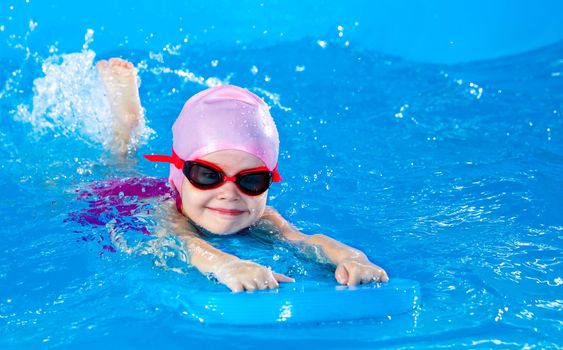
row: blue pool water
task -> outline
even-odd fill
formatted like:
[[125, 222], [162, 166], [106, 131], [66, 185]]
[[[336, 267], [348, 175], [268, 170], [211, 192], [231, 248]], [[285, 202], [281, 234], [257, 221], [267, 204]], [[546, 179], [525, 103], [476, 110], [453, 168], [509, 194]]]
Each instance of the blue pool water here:
[[[302, 38], [283, 42], [218, 45], [202, 40], [194, 44], [173, 42], [164, 50], [118, 47], [93, 48], [97, 33], [85, 33], [87, 38], [72, 50], [48, 50], [48, 42], [36, 49], [31, 36], [13, 39], [0, 55], [0, 113], [1, 191], [0, 212], [3, 222], [0, 232], [0, 348], [183, 348], [195, 346], [241, 348], [271, 347], [276, 348], [558, 348], [562, 346], [563, 158], [563, 41], [512, 56], [460, 64], [419, 63], [365, 48], [360, 49], [336, 35], [334, 39]], [[142, 161], [140, 154], [166, 152], [170, 147], [170, 126], [186, 98], [208, 86], [228, 82], [249, 88], [270, 103], [281, 137], [280, 169], [285, 181], [271, 189], [269, 203], [306, 233], [322, 232], [363, 250], [393, 277], [413, 279], [421, 283], [422, 299], [420, 307], [410, 314], [381, 319], [294, 325], [290, 324], [245, 327], [208, 325], [191, 319], [168, 298], [182, 288], [213, 283], [188, 267], [172, 237], [152, 245], [113, 226], [84, 226], [69, 217], [85, 208], [75, 192], [98, 180], [136, 176], [166, 177], [167, 167]], [[105, 150], [108, 116], [92, 64], [95, 60], [115, 56], [127, 58], [139, 67], [142, 99], [150, 129], [135, 161], [118, 164]], [[213, 242], [265, 263], [277, 264], [299, 278], [331, 279], [326, 266], [302, 262], [304, 254], [253, 236]], [[112, 243], [108, 230], [123, 237], [125, 244]]]

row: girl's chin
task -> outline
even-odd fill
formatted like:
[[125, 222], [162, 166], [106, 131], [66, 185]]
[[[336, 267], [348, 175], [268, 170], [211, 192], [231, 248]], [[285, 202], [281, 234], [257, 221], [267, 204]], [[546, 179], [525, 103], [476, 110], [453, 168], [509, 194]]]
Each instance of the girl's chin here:
[[235, 234], [243, 230], [245, 228], [239, 228], [231, 226], [226, 227], [222, 227], [215, 225], [202, 225], [199, 223], [190, 220], [198, 230], [201, 233], [209, 235], [209, 234], [214, 235], [230, 235]]

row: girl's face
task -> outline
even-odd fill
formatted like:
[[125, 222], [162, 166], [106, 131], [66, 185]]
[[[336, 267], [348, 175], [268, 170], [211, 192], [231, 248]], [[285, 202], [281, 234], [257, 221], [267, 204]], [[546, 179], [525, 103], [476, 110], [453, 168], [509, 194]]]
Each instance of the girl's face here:
[[[241, 192], [233, 182], [226, 182], [217, 188], [206, 190], [197, 189], [185, 178], [182, 185], [182, 199], [183, 213], [198, 225], [210, 232], [217, 234], [232, 234], [248, 227], [258, 221], [263, 214], [265, 209], [268, 191], [256, 196], [250, 196]], [[223, 170], [226, 176], [233, 176], [243, 170], [264, 166], [263, 162], [258, 158], [246, 152], [234, 150], [223, 150], [208, 154], [200, 159], [214, 164]]]

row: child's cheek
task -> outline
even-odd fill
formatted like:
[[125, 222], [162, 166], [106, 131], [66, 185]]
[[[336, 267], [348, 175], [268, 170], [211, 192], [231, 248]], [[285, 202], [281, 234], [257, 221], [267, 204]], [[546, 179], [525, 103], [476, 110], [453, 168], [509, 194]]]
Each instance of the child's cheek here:
[[182, 198], [183, 214], [193, 219], [195, 219], [200, 216], [202, 210], [206, 203], [206, 193], [189, 186], [190, 185], [184, 185]]
[[267, 193], [266, 191], [265, 193], [255, 198], [254, 199], [252, 204], [249, 204], [251, 215], [252, 218], [254, 222], [253, 223], [260, 219], [264, 212], [266, 207]]

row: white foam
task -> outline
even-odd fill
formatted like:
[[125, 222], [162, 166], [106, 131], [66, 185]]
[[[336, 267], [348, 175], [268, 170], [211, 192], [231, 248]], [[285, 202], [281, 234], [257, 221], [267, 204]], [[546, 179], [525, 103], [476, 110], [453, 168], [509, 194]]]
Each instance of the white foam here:
[[[94, 65], [95, 52], [86, 48], [83, 52], [49, 56], [42, 64], [42, 69], [44, 76], [34, 80], [32, 107], [22, 104], [17, 107], [16, 119], [30, 123], [33, 127], [35, 132], [41, 135], [51, 134], [55, 137], [65, 136], [81, 138], [86, 141], [101, 145], [108, 149], [113, 139], [111, 124], [112, 124], [112, 115], [102, 82]], [[145, 143], [152, 130], [145, 127], [139, 132], [138, 139]], [[87, 37], [85, 47], [89, 42]]]

